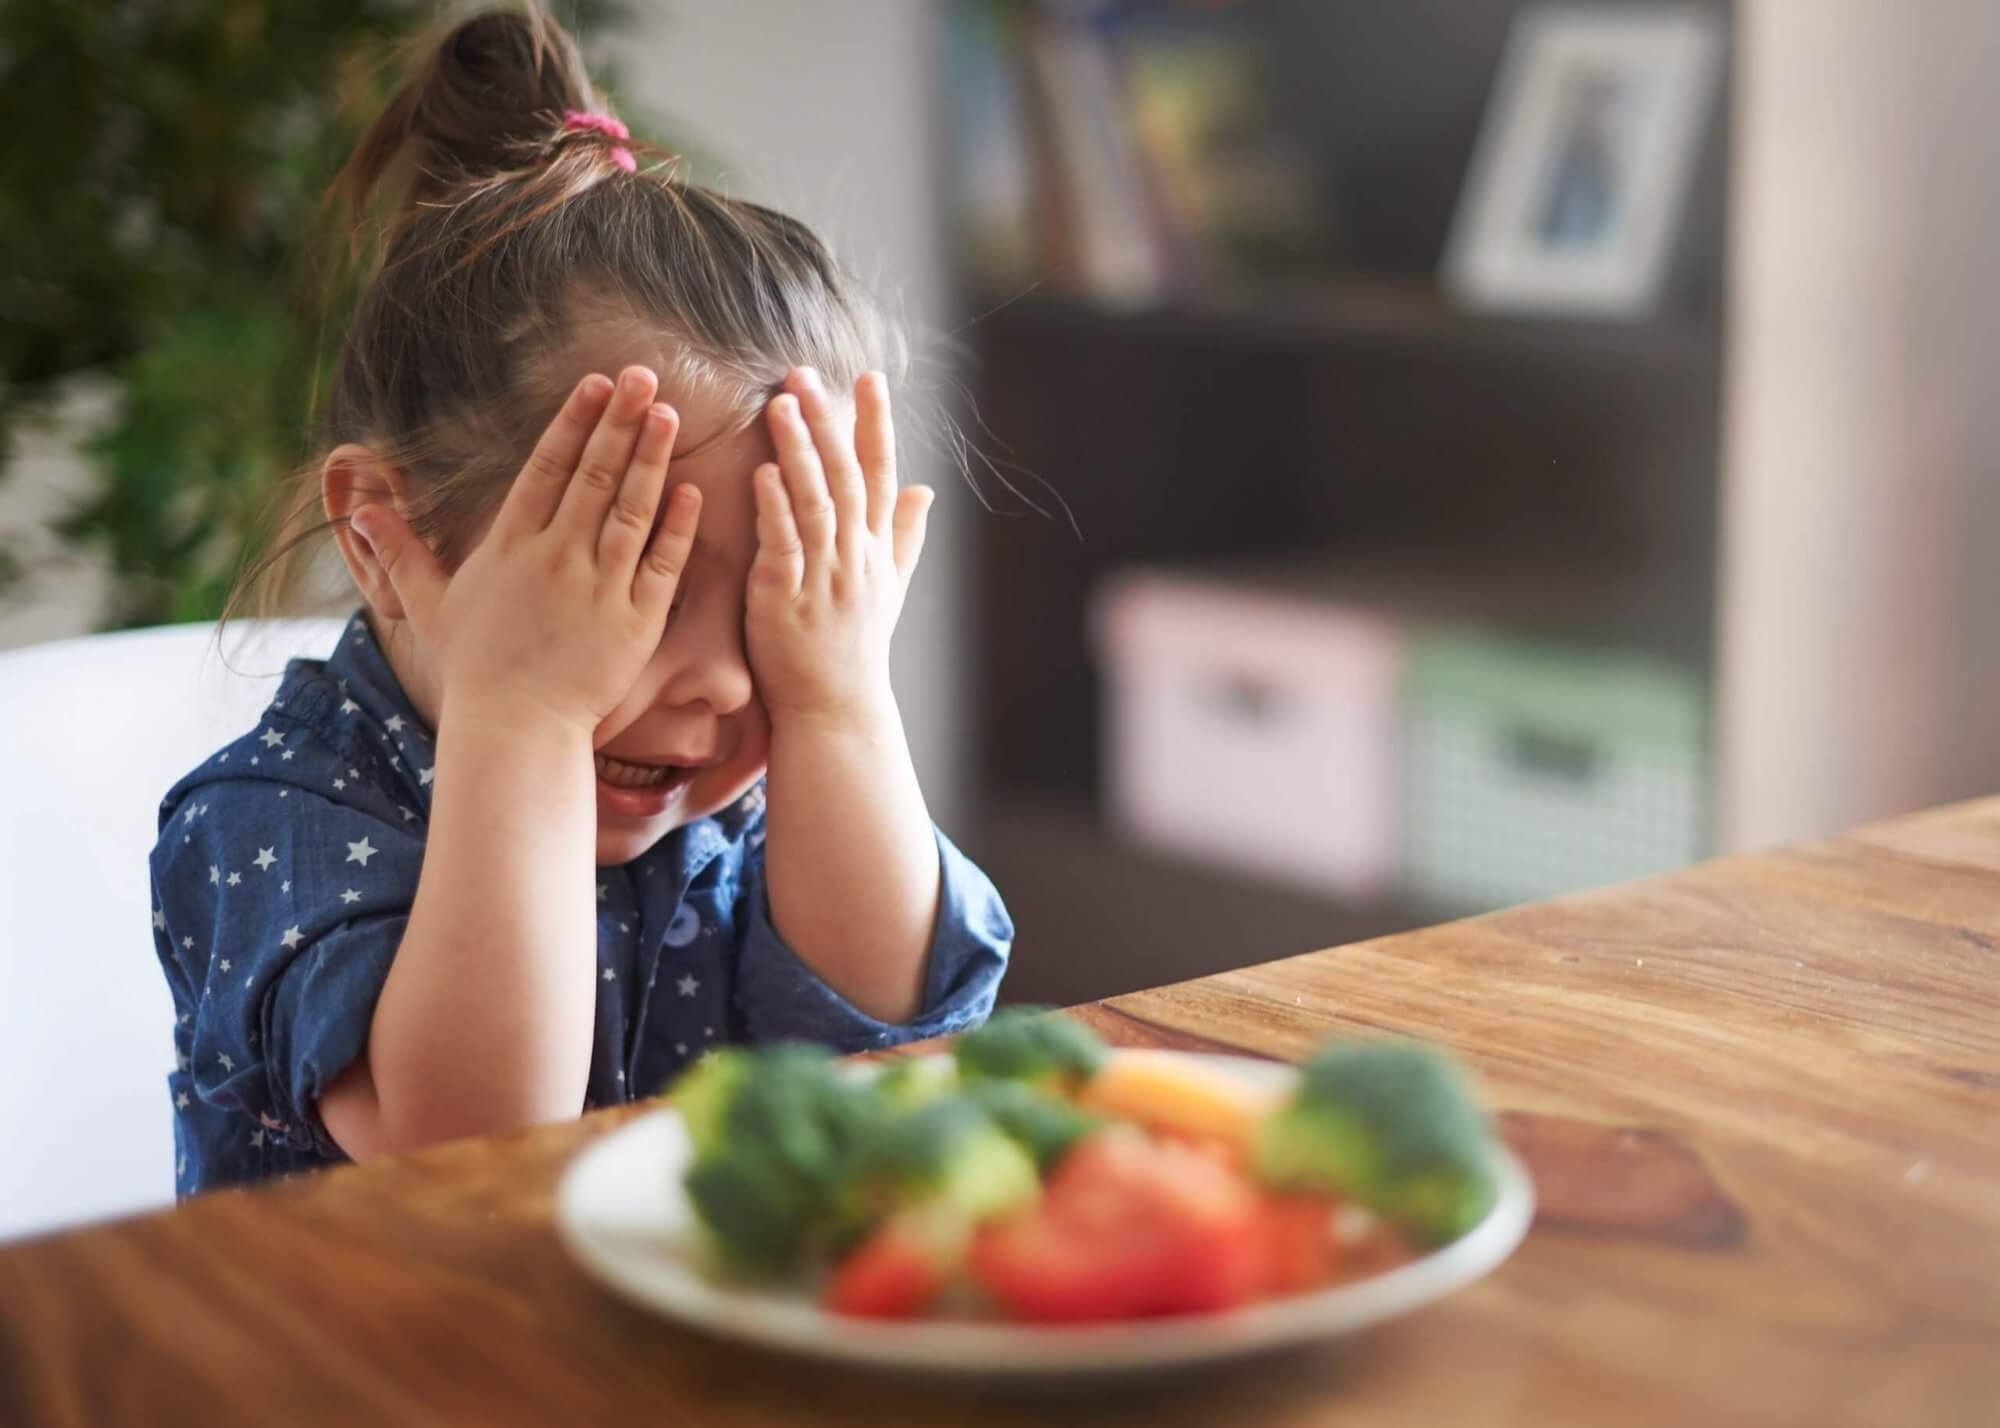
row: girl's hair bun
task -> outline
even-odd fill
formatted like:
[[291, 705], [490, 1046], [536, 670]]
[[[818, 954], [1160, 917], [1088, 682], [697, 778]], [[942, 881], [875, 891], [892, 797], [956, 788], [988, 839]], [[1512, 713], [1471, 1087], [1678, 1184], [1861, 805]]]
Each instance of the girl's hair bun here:
[[415, 71], [362, 139], [337, 182], [336, 191], [356, 227], [379, 199], [399, 210], [439, 198], [467, 182], [527, 167], [546, 155], [568, 112], [597, 108], [594, 92], [575, 42], [537, 3], [479, 13], [419, 45]]

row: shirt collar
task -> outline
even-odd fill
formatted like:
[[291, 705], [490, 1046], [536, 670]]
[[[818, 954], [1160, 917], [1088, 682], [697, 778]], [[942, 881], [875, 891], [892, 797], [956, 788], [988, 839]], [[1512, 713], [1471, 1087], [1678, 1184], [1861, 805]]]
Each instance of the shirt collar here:
[[336, 691], [335, 700], [351, 700], [374, 721], [392, 728], [408, 724], [428, 739], [434, 739], [434, 731], [425, 723], [404, 691], [381, 648], [364, 610], [357, 610], [345, 625], [335, 649], [322, 661], [302, 661], [294, 665], [288, 682], [329, 681]]

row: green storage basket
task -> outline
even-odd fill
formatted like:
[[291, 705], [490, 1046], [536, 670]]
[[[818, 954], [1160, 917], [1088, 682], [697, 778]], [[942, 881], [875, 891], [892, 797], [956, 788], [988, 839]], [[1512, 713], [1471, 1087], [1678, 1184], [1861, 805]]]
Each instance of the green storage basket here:
[[1665, 661], [1622, 653], [1577, 650], [1465, 633], [1434, 633], [1413, 641], [1406, 681], [1407, 875], [1416, 893], [1447, 908], [1476, 910], [1535, 900], [1681, 867], [1704, 856], [1709, 842], [1708, 708], [1703, 682]]

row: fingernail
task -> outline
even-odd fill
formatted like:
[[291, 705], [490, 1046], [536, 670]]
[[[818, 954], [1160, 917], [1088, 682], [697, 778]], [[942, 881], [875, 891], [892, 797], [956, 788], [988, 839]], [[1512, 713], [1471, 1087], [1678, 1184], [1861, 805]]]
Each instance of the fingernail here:
[[620, 379], [620, 385], [627, 394], [636, 394], [643, 390], [645, 384], [643, 375], [634, 368], [625, 372]]
[[821, 377], [814, 368], [807, 366], [800, 369], [803, 383], [811, 390], [815, 392], [824, 392], [824, 387]]
[[577, 390], [579, 396], [587, 400], [601, 399], [610, 389], [612, 384], [608, 378], [601, 374], [594, 373], [585, 377], [579, 384]]

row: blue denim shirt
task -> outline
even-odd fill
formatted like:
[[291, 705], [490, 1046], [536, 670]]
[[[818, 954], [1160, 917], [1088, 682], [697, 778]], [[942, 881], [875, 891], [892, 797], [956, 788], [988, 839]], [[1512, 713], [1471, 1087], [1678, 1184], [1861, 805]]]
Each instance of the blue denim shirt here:
[[[176, 1005], [176, 1068], [168, 1080], [177, 1138], [176, 1186], [181, 1194], [303, 1170], [345, 1158], [316, 1116], [318, 1096], [363, 1051], [375, 1006], [408, 918], [422, 865], [433, 778], [433, 737], [411, 706], [359, 612], [328, 660], [293, 660], [260, 724], [176, 783], [160, 805], [160, 837], [151, 855], [154, 942]], [[787, 949], [770, 920], [764, 890], [764, 791], [761, 783], [730, 808], [676, 829], [631, 864], [597, 869], [598, 1000], [586, 1109], [653, 1094], [702, 1051], [726, 1041], [810, 1040], [852, 1051], [951, 1032], [983, 1020], [991, 1009], [1012, 939], [1012, 924], [990, 880], [940, 833], [941, 893], [920, 1014], [908, 1024], [883, 1024], [853, 1006]]]

